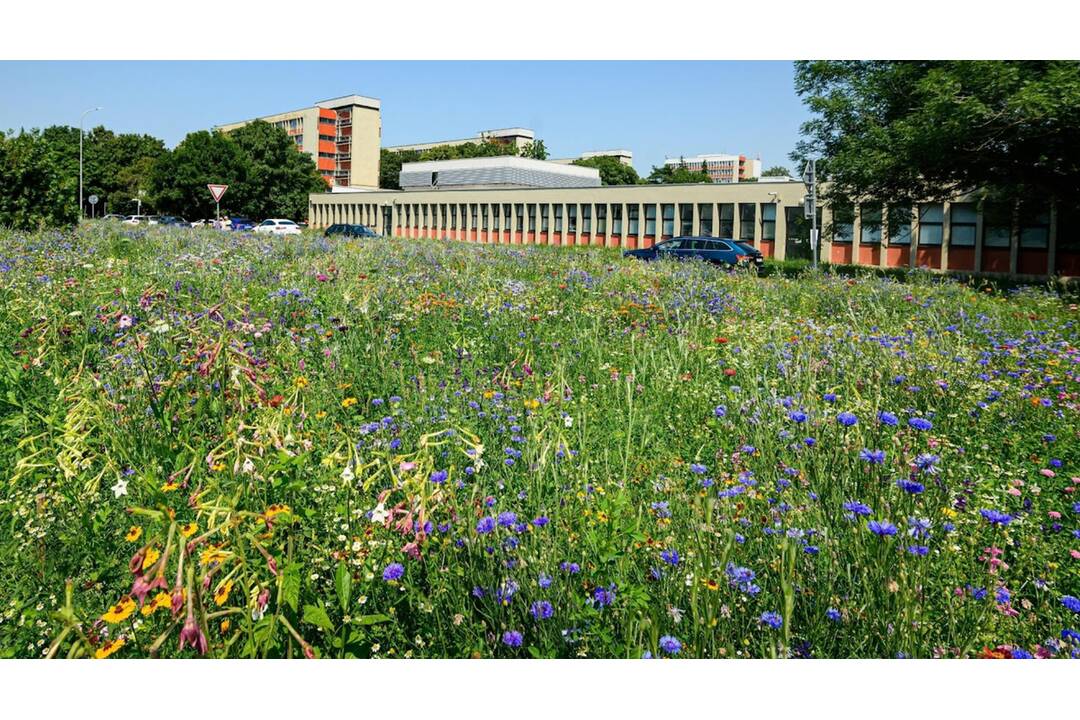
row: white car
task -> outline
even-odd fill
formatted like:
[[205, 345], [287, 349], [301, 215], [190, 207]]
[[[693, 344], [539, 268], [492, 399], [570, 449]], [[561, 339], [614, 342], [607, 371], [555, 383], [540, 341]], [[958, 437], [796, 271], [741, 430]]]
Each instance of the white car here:
[[254, 232], [261, 234], [292, 235], [301, 234], [301, 229], [294, 221], [286, 219], [267, 219], [255, 227]]
[[122, 224], [129, 225], [142, 225], [140, 224], [155, 225], [159, 224], [157, 216], [139, 215], [132, 215], [126, 217], [122, 222]]

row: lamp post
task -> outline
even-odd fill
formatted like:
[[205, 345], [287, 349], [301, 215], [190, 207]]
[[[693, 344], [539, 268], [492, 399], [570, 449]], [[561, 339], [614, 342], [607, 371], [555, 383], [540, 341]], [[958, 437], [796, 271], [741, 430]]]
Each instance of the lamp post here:
[[83, 112], [80, 119], [79, 166], [79, 193], [80, 219], [84, 218], [83, 191], [83, 126], [86, 115], [92, 112], [101, 110], [101, 107], [95, 107]]

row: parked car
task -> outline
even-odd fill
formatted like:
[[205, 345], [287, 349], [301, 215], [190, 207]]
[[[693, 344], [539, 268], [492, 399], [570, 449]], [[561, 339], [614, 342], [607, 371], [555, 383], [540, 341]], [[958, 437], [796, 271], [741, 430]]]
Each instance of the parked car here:
[[191, 228], [213, 227], [215, 220], [213, 219], [201, 219], [190, 222]]
[[381, 237], [380, 235], [364, 225], [358, 224], [333, 224], [324, 231], [325, 236], [341, 235], [348, 237], [362, 237], [377, 238]]
[[177, 216], [160, 216], [158, 219], [158, 224], [168, 226], [177, 226], [190, 227], [190, 224], [184, 218]]
[[698, 258], [710, 263], [731, 267], [752, 265], [759, 269], [764, 265], [764, 258], [760, 252], [752, 247], [734, 240], [709, 237], [675, 237], [657, 244], [651, 247], [623, 252], [625, 257], [632, 257], [648, 261], [664, 258]]
[[122, 221], [126, 219], [126, 216], [118, 214], [114, 214], [110, 213], [103, 216], [102, 219], [105, 220], [109, 220]]
[[130, 225], [154, 225], [158, 224], [158, 220], [157, 216], [145, 215], [132, 215], [124, 217], [123, 224]]
[[255, 227], [255, 223], [251, 220], [245, 217], [240, 216], [231, 217], [230, 221], [231, 229], [235, 231], [244, 231], [251, 230]]
[[296, 235], [301, 234], [301, 230], [294, 221], [286, 219], [267, 219], [255, 227], [255, 232], [259, 234], [290, 235]]

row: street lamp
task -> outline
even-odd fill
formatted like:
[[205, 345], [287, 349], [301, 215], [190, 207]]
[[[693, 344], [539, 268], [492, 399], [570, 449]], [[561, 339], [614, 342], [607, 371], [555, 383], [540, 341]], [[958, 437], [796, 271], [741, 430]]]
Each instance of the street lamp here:
[[83, 112], [80, 118], [80, 132], [79, 155], [79, 193], [80, 219], [84, 218], [83, 191], [83, 125], [86, 115], [92, 112], [102, 110], [102, 107], [96, 107]]

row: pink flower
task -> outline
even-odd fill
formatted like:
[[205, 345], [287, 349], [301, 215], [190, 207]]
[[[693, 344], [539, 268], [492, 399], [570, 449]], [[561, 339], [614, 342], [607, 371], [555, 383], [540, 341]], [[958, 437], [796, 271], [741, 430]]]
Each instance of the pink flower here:
[[189, 606], [189, 611], [180, 635], [180, 642], [179, 649], [183, 651], [185, 644], [189, 645], [201, 655], [205, 655], [207, 651], [207, 640], [196, 622], [194, 614]]
[[1041, 474], [1048, 478], [1056, 477], [1056, 473], [1051, 469], [1047, 468], [1040, 469]]
[[401, 473], [412, 471], [416, 466], [416, 462], [401, 462], [399, 465], [399, 472], [403, 472]]
[[182, 589], [179, 585], [174, 589], [171, 599], [171, 612], [174, 618], [176, 617], [182, 609], [184, 596]]
[[1018, 490], [1020, 489], [1013, 487], [1015, 488], [1011, 488], [1007, 491], [1009, 495], [1017, 496], [1021, 496], [1022, 494], [1021, 490]]
[[1057, 511], [1050, 511], [1049, 510], [1048, 515], [1051, 519], [1060, 519], [1061, 517], [1061, 513]]
[[119, 321], [119, 329], [127, 329], [131, 327], [133, 322], [131, 317], [126, 315], [122, 315]]
[[317, 273], [316, 277], [317, 281], [322, 282], [327, 282], [330, 278], [326, 275], [322, 273]]
[[1080, 560], [1080, 550], [1076, 550], [1074, 549], [1070, 551], [1070, 555], [1075, 559], [1076, 559]]

